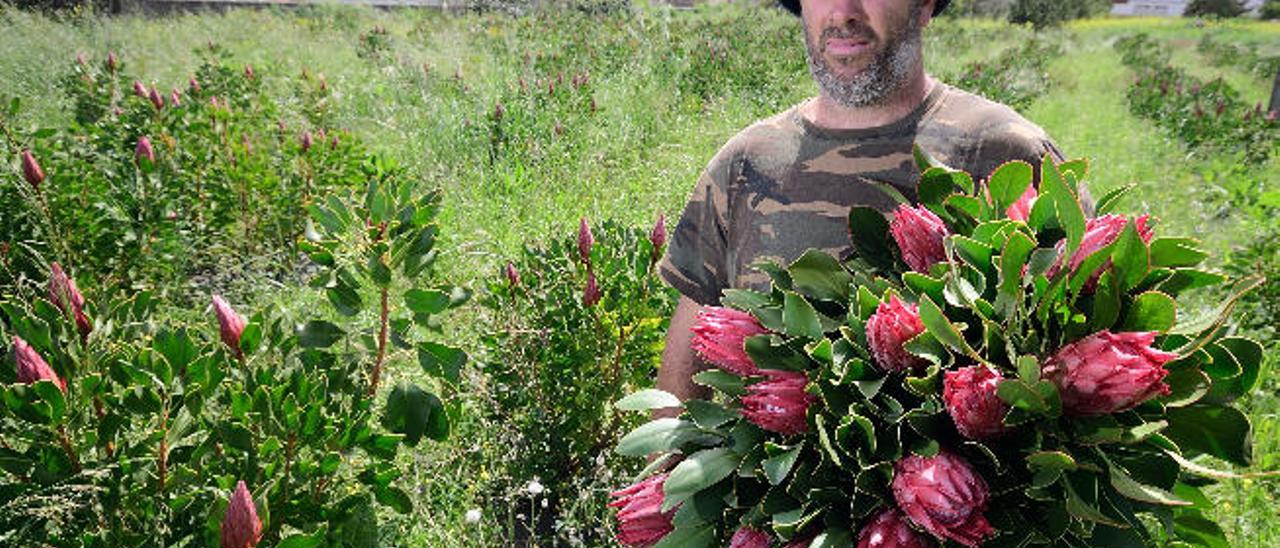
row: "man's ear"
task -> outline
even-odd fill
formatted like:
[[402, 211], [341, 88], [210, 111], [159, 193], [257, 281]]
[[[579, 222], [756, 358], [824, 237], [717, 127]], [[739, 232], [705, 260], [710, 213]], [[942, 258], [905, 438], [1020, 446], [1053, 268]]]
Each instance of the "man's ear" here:
[[937, 0], [923, 0], [921, 3], [918, 22], [921, 28], [928, 26], [933, 17], [934, 8], [937, 3]]

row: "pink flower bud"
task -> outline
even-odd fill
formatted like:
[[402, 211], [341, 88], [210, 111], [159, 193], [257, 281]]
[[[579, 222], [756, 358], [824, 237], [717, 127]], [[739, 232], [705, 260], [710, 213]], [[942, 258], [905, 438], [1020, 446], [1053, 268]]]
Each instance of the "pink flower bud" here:
[[148, 91], [148, 98], [156, 110], [160, 110], [164, 108], [165, 104], [164, 99], [154, 86]]
[[866, 327], [867, 340], [877, 365], [885, 372], [901, 372], [908, 371], [927, 364], [926, 360], [909, 353], [904, 347], [905, 343], [925, 330], [916, 305], [902, 303], [895, 295], [891, 295], [888, 301], [878, 305], [875, 313], [867, 320]]
[[659, 214], [657, 219], [649, 234], [649, 240], [653, 247], [654, 260], [661, 255], [661, 250], [665, 244], [667, 239], [667, 233], [665, 225], [665, 215]]
[[237, 358], [244, 358], [240, 347], [241, 336], [246, 324], [245, 320], [233, 309], [225, 299], [218, 295], [213, 295], [212, 300], [213, 306], [220, 328], [220, 333], [222, 340], [229, 348]]
[[617, 516], [618, 524], [617, 541], [624, 546], [632, 547], [653, 546], [673, 530], [672, 519], [677, 509], [664, 512], [660, 509], [664, 498], [663, 485], [667, 477], [665, 473], [648, 478], [621, 490], [611, 493], [610, 507], [619, 508]]
[[596, 305], [600, 301], [602, 294], [596, 278], [594, 272], [588, 271], [588, 277], [586, 285], [584, 289], [583, 298], [583, 305], [588, 308]]
[[1274, 110], [1270, 110], [1267, 114], [1265, 119], [1269, 122], [1274, 122], [1278, 119], [1280, 119], [1280, 111]]
[[747, 354], [744, 346], [746, 338], [769, 333], [751, 314], [728, 308], [709, 306], [699, 312], [697, 322], [692, 329], [693, 333], [691, 346], [703, 359], [739, 376], [748, 376], [757, 375], [760, 371]]
[[194, 95], [200, 92], [201, 88], [196, 78], [194, 76], [190, 77], [188, 82], [189, 86], [189, 92]]
[[245, 155], [251, 155], [253, 151], [252, 143], [249, 138], [248, 134], [242, 134], [241, 142], [244, 149]]
[[139, 138], [135, 150], [135, 161], [140, 162], [144, 158], [153, 163], [155, 162], [155, 154], [151, 142], [147, 136], [144, 135]]
[[254, 79], [255, 75], [253, 68], [248, 63], [244, 67], [244, 75], [246, 78], [251, 80]]
[[1151, 398], [1168, 394], [1171, 388], [1161, 380], [1169, 373], [1162, 365], [1177, 358], [1176, 354], [1156, 349], [1152, 346], [1157, 332], [1135, 332], [1113, 333], [1103, 330], [1066, 345], [1043, 363], [1042, 375], [1058, 386], [1064, 410], [1070, 415], [1083, 416], [1108, 414], [1129, 409]]
[[65, 314], [71, 314], [74, 318], [79, 331], [84, 338], [92, 331], [92, 325], [84, 311], [85, 300], [75, 284], [74, 280], [67, 275], [56, 261], [51, 265], [51, 275], [48, 290], [50, 301]]
[[510, 287], [515, 287], [520, 285], [520, 276], [513, 262], [508, 261], [504, 269], [504, 274]]
[[1009, 206], [1006, 210], [1006, 215], [1009, 219], [1022, 221], [1024, 222], [1028, 221], [1030, 212], [1038, 196], [1038, 192], [1034, 186], [1028, 186], [1027, 190], [1023, 193], [1017, 201]]
[[301, 149], [304, 154], [308, 152], [312, 146], [313, 142], [313, 138], [311, 132], [307, 130], [304, 130], [301, 136], [300, 141]]
[[45, 174], [30, 149], [24, 149], [21, 153], [21, 162], [23, 174], [26, 180], [34, 189], [39, 190], [39, 186], [45, 180]]
[[[1086, 228], [1080, 245], [1067, 263], [1070, 271], [1073, 275], [1080, 265], [1092, 254], [1116, 241], [1124, 230], [1129, 220], [1122, 215], [1109, 214], [1089, 219], [1086, 224]], [[1148, 225], [1149, 215], [1143, 215], [1134, 219], [1135, 227], [1142, 240], [1149, 244], [1154, 235], [1153, 229]], [[1063, 255], [1065, 251], [1066, 243], [1065, 239], [1058, 242], [1056, 247], [1059, 254], [1057, 261], [1046, 271], [1045, 276], [1052, 278], [1063, 268]], [[1085, 291], [1090, 292], [1103, 272], [1111, 262], [1107, 261], [1094, 272], [1086, 284]]]
[[928, 540], [911, 528], [905, 515], [895, 508], [888, 508], [875, 515], [859, 532], [857, 548], [928, 548], [929, 544]]
[[87, 66], [87, 62], [85, 54], [82, 52], [77, 52], [75, 59], [77, 64], [82, 67]]
[[892, 490], [898, 506], [914, 523], [940, 539], [950, 539], [968, 547], [978, 546], [984, 538], [995, 532], [983, 515], [988, 503], [989, 494], [987, 484], [965, 460], [944, 451], [933, 457], [910, 455], [896, 462]]
[[766, 533], [753, 528], [744, 526], [738, 529], [731, 538], [729, 544], [729, 548], [770, 548], [772, 539], [770, 535]]
[[982, 365], [976, 365], [945, 372], [943, 399], [957, 429], [966, 438], [977, 440], [998, 437], [1009, 430], [1002, 422], [1010, 407], [996, 396], [997, 387], [1003, 379], [1000, 373]]
[[502, 103], [499, 100], [495, 105], [493, 113], [493, 117], [495, 121], [501, 121], [505, 113], [505, 109]]
[[579, 255], [581, 261], [588, 264], [590, 263], [590, 253], [595, 241], [586, 217], [581, 217], [577, 240]]
[[16, 380], [20, 383], [29, 385], [42, 380], [50, 381], [58, 385], [65, 394], [66, 390], [66, 381], [60, 378], [47, 363], [26, 341], [15, 335], [13, 338], [14, 352], [16, 363]]
[[340, 142], [339, 137], [336, 133], [330, 139], [329, 145], [331, 150], [336, 150], [338, 147]]
[[220, 107], [218, 98], [216, 95], [212, 95], [209, 102], [211, 108], [216, 109]]
[[146, 99], [148, 95], [148, 92], [144, 84], [140, 81], [135, 80], [133, 83], [133, 90], [136, 96]]
[[808, 430], [807, 415], [808, 407], [816, 398], [805, 391], [809, 379], [801, 372], [776, 370], [761, 370], [768, 379], [750, 385], [746, 388], [747, 394], [742, 397], [742, 413], [745, 418], [763, 429], [789, 436], [802, 433]]
[[109, 52], [107, 58], [107, 66], [108, 70], [114, 73], [118, 66], [118, 60], [114, 52]]
[[262, 536], [262, 524], [258, 516], [254, 502], [243, 480], [239, 480], [229, 502], [227, 509], [221, 524], [221, 548], [251, 548], [257, 545]]
[[911, 269], [920, 272], [927, 272], [932, 265], [946, 260], [943, 244], [943, 240], [949, 233], [947, 228], [939, 217], [924, 207], [914, 207], [903, 203], [893, 213], [893, 218], [890, 223], [890, 231], [900, 250], [903, 259]]

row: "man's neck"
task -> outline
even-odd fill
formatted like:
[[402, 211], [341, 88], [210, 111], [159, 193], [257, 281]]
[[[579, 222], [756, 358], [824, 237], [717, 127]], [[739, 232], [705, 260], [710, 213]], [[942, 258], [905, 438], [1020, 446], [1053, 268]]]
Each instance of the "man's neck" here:
[[830, 129], [863, 129], [887, 125], [904, 117], [921, 104], [936, 84], [934, 80], [922, 71], [898, 91], [890, 96], [884, 104], [850, 108], [841, 105], [822, 93], [801, 107], [801, 115], [818, 127]]

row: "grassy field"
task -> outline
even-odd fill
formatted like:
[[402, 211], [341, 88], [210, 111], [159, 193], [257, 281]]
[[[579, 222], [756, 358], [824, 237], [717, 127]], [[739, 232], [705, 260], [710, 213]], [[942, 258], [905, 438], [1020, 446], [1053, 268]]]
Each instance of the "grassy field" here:
[[[323, 74], [337, 94], [337, 125], [354, 131], [446, 193], [442, 221], [445, 278], [478, 286], [526, 243], [559, 237], [573, 231], [580, 216], [644, 226], [660, 212], [676, 217], [703, 165], [726, 139], [751, 122], [797, 102], [816, 91], [804, 67], [798, 25], [784, 13], [724, 7], [686, 12], [643, 10], [633, 15], [596, 18], [576, 14], [448, 16], [430, 12], [319, 8], [296, 12], [236, 11], [159, 18], [47, 17], [0, 9], [0, 94], [22, 98], [21, 126], [66, 125], [68, 106], [50, 92], [78, 51], [96, 58], [114, 50], [148, 81], [180, 87], [197, 61], [195, 50], [213, 41], [230, 50], [235, 59], [278, 75]], [[1212, 181], [1228, 159], [1187, 150], [1148, 121], [1131, 116], [1123, 93], [1133, 78], [1111, 46], [1118, 37], [1144, 31], [1174, 47], [1173, 63], [1203, 77], [1223, 76], [1248, 99], [1265, 101], [1271, 84], [1238, 70], [1214, 68], [1201, 61], [1194, 45], [1207, 32], [1225, 40], [1280, 47], [1280, 23], [1228, 22], [1195, 27], [1182, 20], [1085, 20], [1046, 34], [1064, 50], [1046, 69], [1052, 84], [1023, 114], [1046, 129], [1069, 156], [1089, 158], [1097, 175], [1090, 180], [1095, 196], [1122, 184], [1138, 183], [1123, 209], [1156, 215], [1167, 233], [1196, 236], [1222, 254], [1251, 236], [1255, 227], [1232, 210]], [[496, 545], [506, 524], [493, 521], [495, 505], [517, 501], [515, 493], [492, 493], [489, 485], [505, 473], [488, 463], [496, 442], [477, 409], [483, 401], [462, 395], [466, 417], [449, 440], [400, 456], [416, 502], [413, 516], [386, 516], [388, 543], [419, 546]], [[940, 20], [925, 32], [928, 70], [944, 79], [958, 74], [963, 63], [988, 58], [1031, 37], [1032, 31], [995, 22]], [[1280, 545], [1280, 479], [1229, 480], [1214, 491], [1221, 521], [1238, 546]], [[538, 103], [517, 92], [522, 82], [533, 87], [565, 71], [589, 71], [595, 113], [538, 113]], [[1254, 425], [1256, 470], [1280, 470], [1280, 379], [1271, 378], [1246, 403]], [[533, 136], [496, 161], [465, 136], [500, 100], [508, 112], [529, 116]], [[688, 37], [689, 28], [733, 28], [748, 21], [752, 29], [731, 41], [719, 33], [709, 40], [730, 55], [725, 76], [698, 81], [697, 39]], [[475, 342], [480, 313], [465, 310], [449, 328], [464, 345]], [[1274, 190], [1280, 182], [1280, 158], [1243, 174]], [[391, 41], [371, 54], [361, 36], [377, 25], [385, 26]], [[296, 303], [309, 291], [263, 291], [254, 298]], [[392, 376], [422, 374], [412, 362], [392, 364]], [[456, 81], [462, 92], [437, 94], [436, 79]], [[463, 516], [471, 507], [485, 510], [481, 523], [468, 524]], [[525, 55], [548, 60], [546, 66], [524, 62]], [[553, 122], [564, 130], [559, 136], [549, 131]], [[267, 85], [288, 86], [283, 77]]]

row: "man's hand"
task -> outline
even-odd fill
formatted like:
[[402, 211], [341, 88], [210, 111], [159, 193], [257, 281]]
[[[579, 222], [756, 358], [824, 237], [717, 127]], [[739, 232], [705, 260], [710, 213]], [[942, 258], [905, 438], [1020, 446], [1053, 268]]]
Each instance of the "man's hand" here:
[[[692, 333], [701, 306], [685, 296], [681, 296], [671, 319], [662, 358], [662, 364], [657, 375], [657, 388], [673, 394], [682, 401], [707, 397], [709, 393], [707, 388], [695, 384], [692, 380], [692, 376], [707, 367], [705, 362], [699, 358], [691, 347]], [[654, 411], [654, 418], [673, 417], [678, 415], [678, 408], [667, 408]]]

